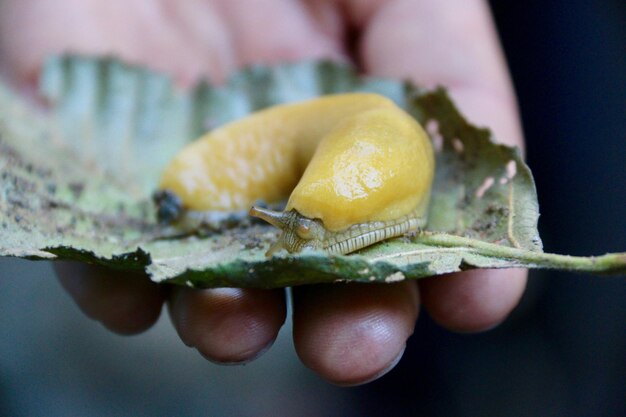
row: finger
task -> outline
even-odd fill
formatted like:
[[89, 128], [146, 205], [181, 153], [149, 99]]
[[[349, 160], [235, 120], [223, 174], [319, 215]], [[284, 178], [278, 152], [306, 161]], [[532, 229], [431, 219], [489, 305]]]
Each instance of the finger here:
[[319, 2], [314, 6], [309, 6], [303, 2], [295, 2], [291, 0], [256, 0], [252, 2], [245, 0], [228, 0], [219, 2], [221, 11], [230, 24], [232, 45], [236, 52], [239, 66], [263, 63], [267, 64], [317, 58], [333, 58], [340, 59], [346, 55], [342, 45], [343, 23], [337, 9], [323, 2]]
[[51, 2], [44, 0], [5, 0], [0, 2], [0, 69], [22, 83], [34, 81], [43, 60], [52, 54], [73, 53], [96, 55], [113, 55], [131, 63], [142, 65], [173, 75], [180, 85], [188, 86], [200, 77], [208, 76], [215, 81], [221, 81], [235, 68], [236, 60], [233, 54], [228, 27], [211, 2], [202, 1], [168, 2], [167, 8], [159, 1], [110, 2], [96, 0], [64, 0], [60, 2]]
[[353, 0], [349, 9], [352, 16], [363, 28], [360, 45], [360, 59], [367, 72], [377, 75], [409, 79], [423, 86], [443, 85], [447, 88], [464, 113], [475, 123], [491, 127], [502, 142], [522, 146], [522, 137], [514, 95], [489, 10], [482, 0], [454, 0], [445, 2], [429, 0], [402, 0], [390, 2]]
[[149, 280], [145, 275], [140, 273], [120, 272], [105, 268], [70, 262], [55, 262], [55, 268], [60, 282], [72, 297], [82, 311], [88, 316], [99, 321], [107, 328], [117, 333], [124, 334], [133, 334], [141, 332], [152, 326], [159, 317], [164, 298], [164, 292], [163, 288]]
[[226, 288], [201, 290], [178, 288], [173, 291], [169, 305], [171, 319], [181, 339], [189, 346], [194, 347], [209, 360], [220, 363], [242, 363], [254, 359], [267, 350], [276, 338], [285, 319], [286, 311], [284, 290], [261, 290]]
[[406, 282], [397, 284], [383, 285], [367, 284], [306, 286], [293, 288], [293, 305], [294, 341], [297, 353], [304, 364], [326, 379], [341, 385], [352, 385], [364, 383], [382, 376], [396, 364], [404, 351], [407, 339], [412, 333], [419, 310], [419, 302], [417, 290], [414, 282]]
[[[522, 136], [515, 99], [491, 18], [485, 2], [472, 0], [436, 1], [399, 1], [390, 2], [370, 1], [351, 1], [349, 11], [356, 24], [364, 25], [360, 47], [362, 63], [367, 71], [378, 75], [411, 79], [421, 85], [431, 86], [439, 84], [446, 86], [460, 108], [472, 122], [489, 126], [500, 141], [513, 145], [522, 146]], [[524, 290], [527, 273], [521, 270], [514, 271], [494, 270], [456, 274], [423, 281], [419, 284], [424, 305], [440, 324], [455, 330], [470, 331], [485, 329], [503, 320], [518, 302]]]
[[463, 332], [471, 332], [487, 330], [494, 327], [506, 318], [519, 301], [525, 286], [526, 270], [512, 270], [478, 270], [438, 277], [424, 279], [419, 284], [420, 292], [425, 307], [433, 319], [440, 324], [452, 330]]

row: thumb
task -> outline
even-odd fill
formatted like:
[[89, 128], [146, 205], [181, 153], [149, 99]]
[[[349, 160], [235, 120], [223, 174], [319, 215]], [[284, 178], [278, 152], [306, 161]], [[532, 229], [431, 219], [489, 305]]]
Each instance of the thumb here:
[[498, 139], [506, 144], [522, 146], [522, 136], [514, 94], [492, 20], [487, 5], [482, 1], [453, 0], [443, 1], [393, 1], [383, 2], [373, 1], [350, 1], [347, 10], [354, 23], [361, 27], [360, 58], [364, 69], [371, 74], [412, 80], [424, 87], [446, 86], [464, 114], [474, 123], [491, 127]]

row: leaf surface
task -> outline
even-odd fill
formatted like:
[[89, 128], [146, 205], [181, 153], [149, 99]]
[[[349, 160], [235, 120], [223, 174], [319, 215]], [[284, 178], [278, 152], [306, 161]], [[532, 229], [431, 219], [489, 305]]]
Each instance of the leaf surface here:
[[[545, 260], [537, 230], [538, 209], [533, 177], [516, 149], [494, 144], [489, 131], [471, 125], [460, 115], [444, 90], [423, 91], [400, 81], [359, 77], [350, 67], [326, 62], [307, 62], [271, 67], [253, 67], [237, 74], [222, 88], [203, 84], [188, 92], [175, 89], [167, 77], [111, 59], [61, 57], [52, 59], [43, 70], [41, 88], [50, 110], [44, 113], [25, 103], [6, 87], [0, 84], [0, 255], [44, 259], [71, 259], [106, 265], [118, 269], [146, 270], [155, 281], [165, 281], [199, 287], [277, 287], [333, 281], [388, 282], [429, 276], [478, 267], [568, 267], [556, 260]], [[368, 91], [383, 94], [398, 102], [429, 130], [436, 150], [437, 166], [427, 233], [386, 241], [351, 255], [335, 256], [312, 252], [264, 258], [264, 253], [277, 236], [276, 229], [245, 220], [208, 235], [161, 239], [165, 231], [157, 224], [152, 199], [161, 170], [180, 148], [209, 129], [271, 105], [347, 91]]]

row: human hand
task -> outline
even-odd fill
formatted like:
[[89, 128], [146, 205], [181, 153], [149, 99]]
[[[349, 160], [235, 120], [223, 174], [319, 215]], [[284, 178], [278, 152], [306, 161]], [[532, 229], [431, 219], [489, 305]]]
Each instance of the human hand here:
[[[216, 0], [107, 2], [96, 0], [5, 0], [0, 3], [0, 71], [19, 86], [33, 85], [42, 61], [48, 54], [63, 52], [110, 54], [172, 74], [180, 85], [188, 86], [202, 76], [221, 83], [234, 69], [253, 63], [270, 63], [320, 57], [355, 61], [368, 74], [397, 78], [407, 78], [425, 86], [445, 85], [470, 121], [491, 127], [499, 139], [511, 145], [523, 145], [514, 97], [486, 3], [476, 0], [439, 1], [435, 0], [328, 0], [295, 2], [291, 0]], [[521, 270], [478, 270], [434, 278], [387, 285], [324, 285], [293, 288], [293, 318], [295, 346], [301, 361], [327, 380], [341, 384], [360, 384], [383, 374], [397, 363], [412, 332], [422, 303], [437, 322], [450, 330], [469, 332], [487, 329], [502, 321], [515, 306], [524, 290], [527, 274]], [[182, 340], [212, 361], [230, 363], [248, 361], [262, 353], [274, 340], [286, 316], [284, 291], [276, 290], [164, 288], [150, 282], [145, 276], [125, 274], [73, 263], [60, 263], [57, 268], [60, 281], [85, 313], [117, 333], [130, 334], [146, 330], [157, 320], [164, 302], [169, 306], [170, 316]]]

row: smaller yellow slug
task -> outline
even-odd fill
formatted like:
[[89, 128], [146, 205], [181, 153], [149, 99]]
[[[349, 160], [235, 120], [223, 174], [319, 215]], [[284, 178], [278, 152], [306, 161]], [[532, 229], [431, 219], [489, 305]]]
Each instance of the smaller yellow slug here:
[[164, 171], [160, 186], [170, 197], [160, 210], [176, 217], [170, 201], [178, 201], [188, 211], [229, 211], [240, 210], [262, 200], [272, 203], [290, 197], [284, 212], [280, 212], [254, 206], [248, 214], [262, 219], [281, 229], [282, 233], [267, 255], [283, 248], [290, 252], [298, 252], [306, 248], [321, 249], [331, 253], [349, 253], [378, 242], [425, 226], [435, 163], [431, 142], [420, 124], [389, 100], [376, 94], [354, 93], [328, 96], [300, 103], [273, 107], [212, 131], [183, 149]]

